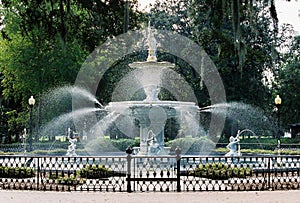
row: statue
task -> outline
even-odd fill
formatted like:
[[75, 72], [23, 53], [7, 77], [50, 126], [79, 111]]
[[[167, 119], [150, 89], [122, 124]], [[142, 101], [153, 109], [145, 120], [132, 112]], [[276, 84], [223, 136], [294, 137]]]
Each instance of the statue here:
[[157, 46], [156, 48], [157, 43], [155, 38], [153, 34], [150, 26], [150, 21], [148, 24], [148, 34], [147, 38], [148, 46], [148, 53], [147, 62], [155, 62], [157, 61], [156, 52]]
[[230, 136], [229, 140], [229, 144], [225, 147], [230, 150], [227, 154], [224, 155], [227, 156], [239, 156], [241, 155], [239, 145], [240, 140], [239, 137], [240, 132], [239, 130], [236, 136], [237, 137], [231, 136]]
[[161, 148], [158, 142], [156, 137], [158, 136], [152, 132], [154, 131], [150, 130], [148, 133], [147, 140], [146, 140], [148, 144], [148, 153], [155, 155], [159, 154], [161, 152]]
[[24, 154], [26, 153], [26, 142], [27, 132], [26, 128], [24, 128], [24, 132], [20, 137], [20, 138], [22, 142], [22, 146]]
[[76, 152], [75, 152], [77, 140], [77, 137], [71, 136], [71, 130], [72, 129], [68, 128], [68, 137], [67, 137], [69, 141], [70, 145], [69, 144], [66, 156], [77, 156]]

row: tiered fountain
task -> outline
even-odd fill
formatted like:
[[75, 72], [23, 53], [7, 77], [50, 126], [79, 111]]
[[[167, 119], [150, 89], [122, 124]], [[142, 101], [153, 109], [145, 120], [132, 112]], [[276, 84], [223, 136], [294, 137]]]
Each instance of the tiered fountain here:
[[[47, 136], [50, 134], [63, 134], [63, 131], [73, 125], [75, 126], [75, 130], [86, 138], [80, 144], [84, 144], [86, 151], [92, 154], [102, 152], [120, 152], [108, 141], [103, 139], [98, 142], [97, 138], [103, 138], [110, 126], [114, 123], [123, 134], [131, 138], [137, 137], [133, 129], [138, 125], [139, 129], [140, 145], [135, 151], [140, 155], [163, 155], [168, 154], [169, 148], [165, 147], [165, 139], [164, 130], [166, 122], [169, 118], [174, 118], [182, 125], [185, 121], [185, 126], [181, 125], [181, 130], [185, 136], [192, 135], [192, 137], [209, 136], [218, 138], [220, 134], [226, 117], [239, 121], [239, 129], [249, 128], [257, 132], [262, 129], [273, 129], [272, 121], [268, 122], [267, 118], [260, 110], [245, 104], [236, 102], [226, 103], [222, 89], [222, 85], [216, 86], [219, 76], [209, 60], [203, 66], [209, 66], [203, 73], [203, 78], [206, 79], [208, 91], [211, 98], [211, 105], [200, 109], [196, 104], [196, 97], [190, 92], [193, 92], [192, 88], [182, 79], [180, 75], [173, 70], [175, 65], [168, 62], [158, 62], [156, 55], [157, 46], [155, 38], [151, 30], [150, 26], [148, 26], [147, 38], [148, 44], [148, 56], [146, 61], [142, 62], [135, 62], [128, 65], [134, 69], [119, 82], [115, 92], [112, 93], [112, 101], [104, 108], [90, 92], [77, 86], [73, 87], [65, 87], [57, 89], [49, 94], [50, 98], [45, 97], [46, 104], [44, 108], [47, 114], [48, 101], [53, 101], [54, 105], [62, 103], [67, 95], [72, 94], [72, 112], [66, 113], [56, 118], [47, 124], [40, 132], [40, 136]], [[164, 88], [172, 94], [179, 101], [167, 101], [159, 99], [160, 88]], [[209, 114], [210, 123], [208, 132], [205, 131], [199, 120], [200, 113], [204, 114]], [[144, 100], [134, 101], [130, 101], [129, 93], [132, 95], [139, 91], [139, 87], [143, 89], [146, 96]], [[90, 69], [94, 70], [95, 66], [91, 65], [80, 74], [79, 81], [86, 81], [84, 76]], [[72, 156], [76, 156], [74, 145], [69, 138], [70, 144], [67, 155]], [[174, 81], [180, 80], [180, 84], [174, 84], [175, 88], [180, 86], [186, 96], [182, 96], [178, 89], [172, 89]], [[199, 153], [206, 154], [210, 152], [206, 149], [203, 150], [199, 149]], [[106, 68], [98, 72], [105, 72], [110, 63], [104, 63]], [[127, 88], [131, 88], [126, 93], [126, 97], [122, 94]], [[93, 56], [86, 62], [94, 61]], [[141, 39], [139, 37], [136, 41], [139, 43]], [[208, 125], [204, 117], [205, 125]], [[163, 43], [159, 41], [160, 47]], [[110, 58], [110, 56], [101, 58]]]
[[147, 98], [142, 101], [131, 101], [111, 102], [104, 108], [111, 112], [121, 113], [138, 120], [140, 131], [140, 146], [138, 154], [141, 155], [160, 155], [167, 154], [169, 150], [164, 145], [164, 128], [166, 120], [172, 117], [181, 116], [181, 111], [185, 111], [195, 115], [199, 111], [199, 107], [195, 103], [191, 102], [167, 101], [163, 101], [159, 100], [158, 95], [160, 91], [161, 80], [163, 72], [168, 69], [173, 68], [175, 65], [168, 62], [157, 62], [156, 51], [156, 41], [149, 25], [148, 28], [148, 35], [147, 39], [149, 47], [147, 61], [143, 62], [135, 62], [128, 65], [131, 67], [139, 70], [139, 81], [142, 85]]

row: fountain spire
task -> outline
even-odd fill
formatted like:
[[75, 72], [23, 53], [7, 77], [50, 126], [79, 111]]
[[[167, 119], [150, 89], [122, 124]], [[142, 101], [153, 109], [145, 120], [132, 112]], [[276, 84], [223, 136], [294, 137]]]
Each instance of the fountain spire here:
[[156, 51], [156, 45], [157, 43], [152, 31], [151, 27], [150, 26], [150, 21], [149, 21], [147, 30], [148, 32], [147, 40], [148, 42], [148, 53], [147, 62], [157, 62]]

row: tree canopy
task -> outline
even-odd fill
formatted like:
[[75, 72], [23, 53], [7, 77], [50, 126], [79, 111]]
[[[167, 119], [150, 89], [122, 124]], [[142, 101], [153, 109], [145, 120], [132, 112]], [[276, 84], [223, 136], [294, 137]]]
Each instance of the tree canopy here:
[[[295, 38], [293, 43], [286, 43], [292, 39], [290, 26], [279, 27], [275, 0], [262, 0], [258, 1], [246, 0], [229, 1], [225, 0], [174, 0], [156, 1], [148, 13], [142, 13], [137, 10], [137, 1], [111, 0], [34, 0], [30, 1], [2, 0], [1, 13], [0, 66], [1, 95], [5, 98], [0, 99], [1, 115], [5, 114], [0, 121], [5, 127], [1, 128], [2, 134], [15, 135], [28, 125], [28, 108], [27, 101], [30, 95], [41, 95], [54, 87], [73, 83], [82, 64], [90, 53], [98, 46], [108, 39], [130, 30], [139, 28], [146, 22], [150, 20], [152, 26], [158, 29], [172, 30], [191, 39], [202, 47], [214, 62], [223, 80], [228, 101], [240, 101], [258, 106], [268, 112], [272, 112], [274, 94], [280, 93], [285, 101], [283, 109], [286, 114], [284, 126], [290, 121], [295, 122], [299, 119], [298, 102], [299, 93], [292, 89], [298, 89], [299, 49], [299, 39]], [[200, 106], [209, 105], [209, 96], [204, 84], [202, 75], [197, 74], [189, 64], [177, 57], [164, 53], [158, 53], [159, 60], [166, 60], [176, 64], [174, 70], [183, 76], [190, 84], [194, 91]], [[100, 82], [97, 95], [104, 103], [109, 102], [111, 91], [120, 79], [128, 70], [128, 63], [135, 59], [140, 59], [144, 53], [138, 56], [131, 54], [132, 59], [127, 58], [116, 63], [106, 74], [104, 79]], [[163, 91], [161, 96], [167, 99], [173, 96]], [[283, 44], [287, 45], [285, 53], [280, 50]]]

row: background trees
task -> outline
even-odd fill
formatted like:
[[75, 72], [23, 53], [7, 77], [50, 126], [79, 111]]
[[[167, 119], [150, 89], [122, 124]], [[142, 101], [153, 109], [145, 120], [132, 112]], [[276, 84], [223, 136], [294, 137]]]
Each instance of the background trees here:
[[[94, 1], [80, 0], [34, 0], [30, 1], [2, 0], [1, 11], [1, 30], [0, 45], [1, 49], [0, 58], [0, 67], [1, 93], [4, 97], [1, 101], [1, 125], [2, 134], [16, 134], [27, 125], [28, 113], [27, 99], [32, 94], [37, 96], [56, 86], [73, 83], [80, 68], [87, 55], [107, 39], [125, 32], [130, 29], [136, 29], [149, 20], [154, 28], [172, 30], [193, 40], [202, 46], [217, 66], [225, 86], [228, 101], [240, 101], [258, 106], [268, 112], [272, 112], [273, 108], [274, 87], [276, 86], [284, 101], [283, 108], [286, 114], [285, 125], [289, 120], [296, 123], [299, 116], [297, 103], [299, 95], [297, 91], [298, 80], [296, 76], [299, 68], [299, 41], [297, 37], [292, 45], [288, 45], [287, 50], [283, 55], [278, 51], [282, 44], [291, 39], [290, 28], [279, 29], [276, 11], [276, 5], [274, 0], [263, 0], [259, 1], [245, 0], [230, 1], [224, 0], [166, 0], [161, 2], [157, 1], [148, 13], [143, 14], [136, 10], [137, 1], [111, 0], [98, 0]], [[196, 74], [188, 64], [180, 59], [164, 53], [158, 53], [159, 60], [167, 60], [176, 64], [175, 70], [187, 80], [193, 88], [200, 106], [209, 105], [209, 97], [200, 75]], [[99, 86], [98, 95], [103, 102], [109, 102], [110, 94], [118, 79], [113, 73], [126, 74], [127, 65], [130, 61], [126, 59], [113, 67]], [[271, 77], [275, 78], [276, 84], [268, 82]], [[172, 97], [164, 92], [161, 97]]]
[[[1, 7], [2, 24], [0, 44], [1, 48], [0, 59], [1, 87], [2, 85], [1, 93], [4, 97], [6, 102], [2, 102], [1, 105], [7, 104], [6, 113], [8, 115], [9, 129], [3, 134], [9, 134], [10, 136], [20, 130], [19, 126], [26, 127], [28, 122], [27, 119], [18, 119], [24, 111], [28, 113], [28, 106], [27, 101], [31, 94], [38, 98], [44, 92], [57, 86], [73, 83], [81, 66], [87, 55], [108, 38], [120, 34], [126, 29], [131, 29], [137, 25], [139, 13], [137, 12], [135, 7], [136, 1], [132, 1], [130, 5], [121, 0], [99, 0], [95, 1], [77, 0], [46, 0], [42, 1], [38, 0], [27, 1], [3, 0]], [[125, 10], [130, 18], [130, 21], [125, 14]], [[36, 112], [40, 112], [38, 108]]]
[[282, 60], [275, 74], [276, 79], [274, 83], [274, 87], [276, 87], [278, 95], [279, 93], [283, 99], [281, 110], [282, 119], [283, 123], [283, 126], [287, 126], [289, 124], [299, 123], [300, 111], [299, 113], [300, 105], [300, 89], [299, 91], [300, 83], [300, 36], [296, 36], [292, 41], [287, 52], [282, 55]]
[[[223, 80], [228, 101], [237, 101], [258, 106], [271, 115], [274, 106], [273, 101], [273, 96], [272, 75], [274, 75], [282, 59], [279, 50], [280, 46], [291, 37], [287, 28], [283, 29], [279, 29], [278, 24], [278, 20], [274, 1], [231, 1], [217, 0], [211, 1], [169, 0], [162, 2], [156, 2], [149, 14], [149, 17], [154, 26], [160, 29], [166, 29], [175, 31], [189, 37], [199, 44], [208, 54], [214, 62]], [[185, 63], [185, 67], [177, 70], [180, 74], [184, 75], [188, 74], [190, 79], [194, 77], [198, 78], [198, 82], [193, 85], [194, 89], [200, 93], [197, 94], [200, 107], [209, 104], [209, 98], [206, 91], [205, 86], [201, 86], [201, 76], [184, 71], [187, 66]], [[227, 124], [230, 126], [230, 120]]]

